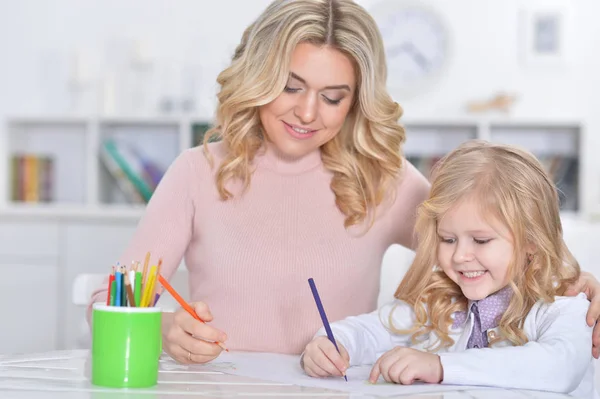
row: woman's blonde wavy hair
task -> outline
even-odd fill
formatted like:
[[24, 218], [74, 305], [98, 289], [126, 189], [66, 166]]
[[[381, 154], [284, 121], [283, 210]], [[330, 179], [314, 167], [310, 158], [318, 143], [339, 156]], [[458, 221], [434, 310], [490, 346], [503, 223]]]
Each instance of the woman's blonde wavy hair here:
[[528, 342], [522, 329], [525, 318], [532, 307], [539, 300], [551, 303], [556, 295], [563, 295], [567, 288], [579, 278], [580, 270], [578, 264], [563, 241], [557, 190], [553, 182], [538, 160], [528, 152], [513, 146], [493, 144], [478, 140], [473, 140], [465, 143], [442, 159], [434, 170], [430, 197], [419, 207], [416, 228], [418, 241], [415, 259], [395, 293], [395, 297], [413, 306], [416, 316], [416, 323], [410, 331], [392, 328], [395, 332], [412, 334], [412, 339], [415, 343], [432, 331], [441, 339], [434, 350], [451, 346], [453, 342], [448, 333], [452, 320], [451, 315], [458, 311], [466, 311], [468, 301], [459, 288], [437, 265], [437, 250], [440, 239], [437, 231], [438, 223], [451, 208], [466, 198], [473, 199], [480, 207], [479, 212], [486, 217], [493, 218], [507, 227], [513, 240], [514, 252], [508, 268], [509, 285], [513, 293], [508, 308], [499, 322], [500, 337], [493, 341], [506, 340], [517, 346]]
[[345, 216], [345, 227], [369, 220], [369, 227], [374, 219], [375, 209], [393, 188], [402, 168], [401, 146], [405, 140], [405, 133], [398, 121], [402, 113], [401, 107], [393, 101], [386, 90], [387, 67], [381, 35], [373, 18], [360, 6], [350, 0], [276, 0], [246, 29], [233, 57], [231, 65], [220, 73], [217, 80], [220, 85], [215, 127], [207, 132], [204, 141], [204, 152], [213, 163], [206, 143], [218, 137], [226, 144], [227, 152], [217, 171], [216, 182], [220, 196], [224, 201], [234, 196], [225, 186], [230, 179], [240, 179], [245, 190], [249, 188], [252, 172], [252, 162], [264, 139], [258, 108], [275, 100], [283, 91], [289, 77], [289, 63], [295, 47], [302, 42], [332, 47], [349, 57], [357, 74], [357, 89], [353, 105], [339, 134], [321, 147], [321, 156], [325, 167], [333, 173], [331, 186], [336, 198], [336, 205]]

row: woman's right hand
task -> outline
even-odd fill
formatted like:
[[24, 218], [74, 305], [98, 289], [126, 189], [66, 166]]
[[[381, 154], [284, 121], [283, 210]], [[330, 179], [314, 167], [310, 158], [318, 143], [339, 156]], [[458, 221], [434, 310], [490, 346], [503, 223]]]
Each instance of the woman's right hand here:
[[[216, 342], [222, 342], [226, 341], [227, 337], [225, 333], [194, 318], [184, 309], [180, 308], [174, 313], [163, 313], [162, 318], [162, 323], [163, 349], [175, 360], [183, 364], [200, 363], [205, 363], [214, 359], [221, 353], [222, 349]], [[190, 303], [190, 305], [204, 322], [210, 322], [213, 318], [208, 306], [203, 302]]]
[[312, 340], [306, 347], [301, 359], [301, 363], [302, 367], [307, 374], [312, 377], [344, 376], [346, 371], [349, 366], [349, 356], [347, 350], [341, 343], [336, 342], [340, 352], [339, 354], [333, 343], [326, 336], [321, 336]]

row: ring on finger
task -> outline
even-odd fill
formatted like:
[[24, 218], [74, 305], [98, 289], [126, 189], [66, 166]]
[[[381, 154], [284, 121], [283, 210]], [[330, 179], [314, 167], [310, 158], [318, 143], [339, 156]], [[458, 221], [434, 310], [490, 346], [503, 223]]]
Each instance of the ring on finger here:
[[192, 362], [190, 361], [192, 361], [191, 357], [192, 355], [190, 351], [188, 351], [188, 361]]

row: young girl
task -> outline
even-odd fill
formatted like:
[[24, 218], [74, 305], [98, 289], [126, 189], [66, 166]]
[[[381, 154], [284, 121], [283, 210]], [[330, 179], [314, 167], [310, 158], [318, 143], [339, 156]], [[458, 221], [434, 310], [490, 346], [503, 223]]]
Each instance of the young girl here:
[[594, 397], [591, 347], [592, 329], [583, 321], [589, 305], [583, 294], [573, 297], [562, 296], [569, 285], [579, 278], [580, 268], [563, 241], [557, 192], [553, 182], [533, 155], [515, 147], [492, 144], [476, 140], [465, 143], [442, 159], [436, 168], [430, 196], [419, 208], [416, 228], [418, 240], [415, 260], [395, 293], [395, 300], [375, 312], [345, 319], [331, 325], [341, 355], [322, 331], [306, 346], [302, 361], [305, 372], [314, 377], [342, 375], [349, 365], [374, 364], [369, 381], [376, 382], [380, 375], [388, 382], [410, 384], [417, 380], [432, 383], [488, 386], [561, 392], [580, 397]]

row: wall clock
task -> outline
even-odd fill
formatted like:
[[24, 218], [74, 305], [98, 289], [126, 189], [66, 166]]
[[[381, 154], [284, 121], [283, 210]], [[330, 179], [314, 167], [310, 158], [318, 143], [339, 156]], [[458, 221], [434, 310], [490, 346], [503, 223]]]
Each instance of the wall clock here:
[[450, 39], [449, 30], [440, 15], [432, 9], [424, 5], [398, 0], [387, 0], [377, 3], [369, 10], [378, 24], [383, 37], [388, 67], [388, 87], [392, 95], [396, 98], [408, 98], [430, 89], [438, 82], [448, 64], [450, 49]]

